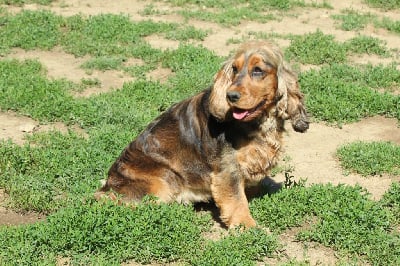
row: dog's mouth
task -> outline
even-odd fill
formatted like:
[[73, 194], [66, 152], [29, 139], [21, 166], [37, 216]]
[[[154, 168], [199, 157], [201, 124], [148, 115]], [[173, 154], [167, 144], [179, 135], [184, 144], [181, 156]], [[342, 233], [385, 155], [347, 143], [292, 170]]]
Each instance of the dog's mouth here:
[[232, 112], [233, 118], [237, 119], [235, 120], [248, 121], [253, 119], [257, 117], [258, 117], [259, 114], [263, 106], [265, 105], [266, 101], [267, 100], [263, 100], [255, 107], [251, 109], [244, 109], [233, 107], [232, 108]]

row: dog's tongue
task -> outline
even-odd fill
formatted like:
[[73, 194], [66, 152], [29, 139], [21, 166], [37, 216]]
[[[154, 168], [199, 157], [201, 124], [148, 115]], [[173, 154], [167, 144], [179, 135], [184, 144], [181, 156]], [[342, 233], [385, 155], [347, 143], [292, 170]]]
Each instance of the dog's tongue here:
[[249, 111], [245, 110], [239, 110], [237, 109], [233, 111], [233, 117], [238, 120], [242, 120], [244, 118], [248, 115]]

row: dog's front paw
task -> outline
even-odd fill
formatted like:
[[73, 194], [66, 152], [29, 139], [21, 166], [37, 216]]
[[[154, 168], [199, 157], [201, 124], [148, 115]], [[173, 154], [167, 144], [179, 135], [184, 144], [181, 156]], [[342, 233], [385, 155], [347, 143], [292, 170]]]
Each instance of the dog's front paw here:
[[228, 228], [234, 228], [239, 226], [243, 226], [246, 228], [251, 228], [256, 226], [256, 222], [251, 216], [241, 217], [236, 217], [234, 216], [229, 222]]

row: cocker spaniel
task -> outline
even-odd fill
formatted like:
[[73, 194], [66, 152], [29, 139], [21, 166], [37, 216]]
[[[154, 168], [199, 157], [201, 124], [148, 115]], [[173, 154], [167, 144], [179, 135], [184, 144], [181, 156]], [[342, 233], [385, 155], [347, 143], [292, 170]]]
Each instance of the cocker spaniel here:
[[282, 54], [278, 47], [266, 41], [254, 41], [243, 44], [234, 56], [228, 59], [216, 75], [212, 86], [196, 95], [172, 106], [152, 122], [148, 126], [140, 135], [125, 148], [120, 156], [110, 168], [106, 182], [96, 193], [96, 198], [109, 197], [116, 199], [112, 191], [122, 194], [122, 200], [127, 202], [138, 201], [147, 194], [153, 195], [163, 202], [175, 201], [184, 203], [214, 200], [220, 212], [220, 218], [229, 227], [241, 225], [252, 227], [257, 225], [250, 213], [245, 191], [246, 187], [256, 185], [269, 174], [271, 168], [276, 164], [282, 149], [282, 134], [284, 130], [284, 121], [290, 119], [295, 131], [304, 132], [308, 129], [309, 123], [296, 75], [284, 63]]

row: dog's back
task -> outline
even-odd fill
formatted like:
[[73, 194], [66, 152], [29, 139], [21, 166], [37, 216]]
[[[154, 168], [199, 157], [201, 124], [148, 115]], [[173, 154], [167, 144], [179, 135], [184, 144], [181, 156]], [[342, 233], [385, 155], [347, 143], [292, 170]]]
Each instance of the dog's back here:
[[[108, 180], [101, 190], [106, 191], [110, 189], [125, 196], [125, 200], [139, 200], [145, 195], [150, 194], [155, 195], [165, 202], [176, 201], [180, 202], [201, 201], [206, 201], [211, 198], [210, 185], [210, 175], [213, 163], [220, 153], [219, 136], [223, 131], [218, 130], [217, 122], [210, 115], [207, 108], [209, 93], [209, 89], [197, 95], [174, 105], [157, 118], [133, 141], [124, 149], [120, 156], [111, 167], [108, 173]], [[210, 123], [216, 126], [211, 126], [214, 130], [209, 131]]]

